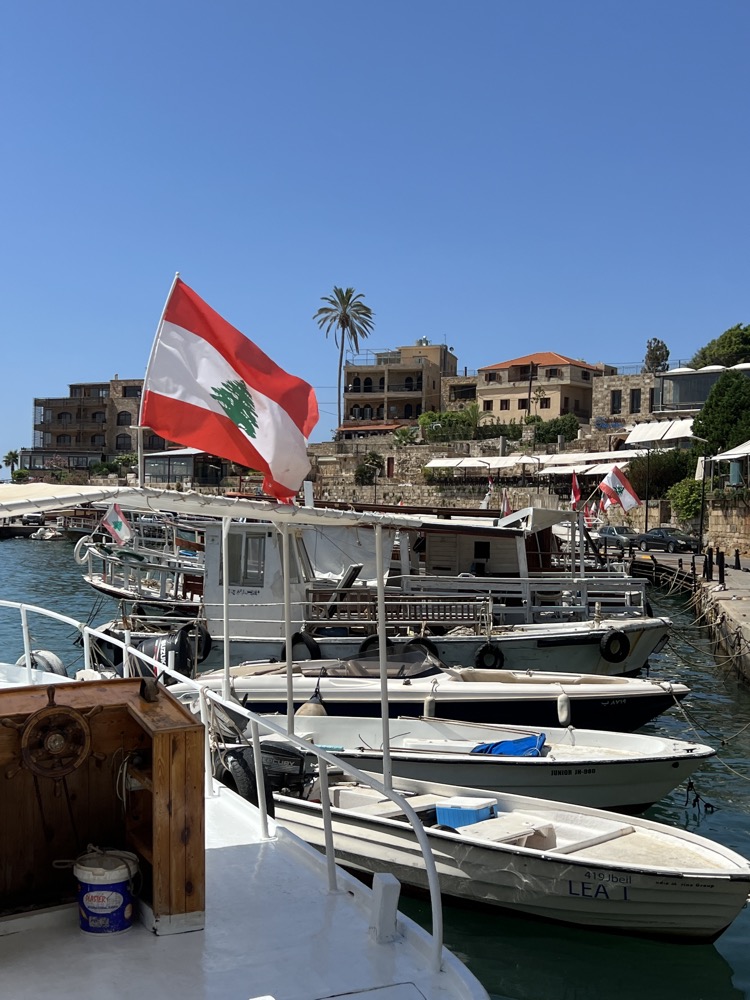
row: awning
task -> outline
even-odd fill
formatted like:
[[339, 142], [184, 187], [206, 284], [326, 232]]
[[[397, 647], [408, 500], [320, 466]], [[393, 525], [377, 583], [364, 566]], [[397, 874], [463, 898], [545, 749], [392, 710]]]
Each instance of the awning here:
[[460, 465], [463, 460], [462, 458], [438, 458], [432, 460], [426, 464], [425, 468], [454, 468]]
[[460, 462], [459, 467], [467, 469], [474, 468], [481, 470], [496, 470], [504, 468], [510, 468], [517, 464], [517, 459], [513, 456], [489, 456], [485, 458], [471, 457], [464, 458]]
[[684, 419], [647, 421], [637, 424], [629, 434], [625, 441], [626, 445], [644, 442], [655, 442], [663, 440], [674, 440], [678, 438], [686, 438], [692, 436], [692, 418], [682, 418]]
[[175, 449], [158, 452], [148, 452], [143, 455], [145, 459], [168, 457], [181, 457], [200, 454], [209, 454], [204, 451], [193, 448], [187, 447], [185, 448]]
[[590, 468], [590, 463], [588, 464], [567, 465], [553, 466], [545, 466], [539, 469], [537, 474], [541, 476], [560, 475], [572, 475], [572, 473], [583, 474]]
[[587, 475], [600, 475], [605, 476], [609, 474], [614, 468], [618, 468], [623, 471], [628, 467], [629, 462], [619, 462], [615, 463], [603, 463], [589, 467]]
[[719, 461], [739, 459], [750, 456], [750, 441], [746, 441], [732, 449], [712, 457], [711, 461]]

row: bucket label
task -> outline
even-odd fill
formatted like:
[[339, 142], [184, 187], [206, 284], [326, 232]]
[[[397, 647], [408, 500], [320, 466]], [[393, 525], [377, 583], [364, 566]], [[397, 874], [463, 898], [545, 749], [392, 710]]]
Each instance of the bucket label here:
[[83, 906], [88, 910], [95, 913], [112, 913], [121, 907], [124, 901], [123, 895], [116, 891], [103, 891], [89, 891], [84, 894], [82, 900]]

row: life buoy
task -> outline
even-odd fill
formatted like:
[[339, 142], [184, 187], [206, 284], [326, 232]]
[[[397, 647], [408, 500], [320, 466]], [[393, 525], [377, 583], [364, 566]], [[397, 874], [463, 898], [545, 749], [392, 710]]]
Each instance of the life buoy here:
[[502, 668], [504, 661], [504, 655], [497, 643], [487, 642], [480, 646], [477, 650], [474, 657], [474, 666], [480, 669], [497, 669]]
[[[308, 658], [313, 660], [317, 660], [321, 658], [321, 651], [319, 646], [315, 639], [307, 633], [299, 631], [291, 635], [292, 659], [301, 659]], [[295, 646], [299, 647], [300, 645], [304, 646], [309, 656], [307, 657], [295, 655]], [[285, 662], [287, 657], [286, 647], [286, 643], [281, 645], [280, 659]]]
[[[358, 656], [362, 656], [369, 653], [373, 654], [379, 650], [379, 636], [375, 634], [366, 637], [361, 644], [358, 651]], [[386, 637], [386, 651], [393, 651], [395, 648], [395, 643], [390, 638]]]
[[424, 636], [420, 636], [408, 640], [403, 647], [403, 652], [416, 651], [432, 656], [437, 659], [441, 659], [436, 644], [430, 639]]
[[87, 555], [89, 547], [93, 544], [93, 538], [89, 535], [84, 535], [79, 538], [74, 548], [73, 555], [77, 564], [84, 565], [87, 561]]
[[603, 658], [611, 663], [621, 663], [628, 657], [630, 650], [630, 641], [627, 635], [622, 630], [616, 629], [610, 629], [602, 638], [600, 642], [600, 651]]

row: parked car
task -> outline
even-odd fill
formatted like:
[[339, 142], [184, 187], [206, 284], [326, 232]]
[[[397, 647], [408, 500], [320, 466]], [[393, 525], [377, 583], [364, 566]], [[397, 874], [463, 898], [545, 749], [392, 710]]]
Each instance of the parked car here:
[[45, 515], [41, 513], [26, 513], [21, 516], [21, 523], [24, 525], [34, 525], [45, 526]]
[[699, 539], [679, 530], [666, 527], [651, 528], [648, 532], [638, 534], [634, 540], [634, 544], [642, 551], [648, 551], [652, 549], [664, 550], [671, 553], [688, 551], [698, 552], [700, 548]]
[[632, 528], [628, 526], [604, 525], [599, 528], [598, 533], [598, 540], [601, 547], [606, 540], [607, 549], [619, 548], [623, 552], [630, 546], [637, 547], [637, 541], [638, 533]]

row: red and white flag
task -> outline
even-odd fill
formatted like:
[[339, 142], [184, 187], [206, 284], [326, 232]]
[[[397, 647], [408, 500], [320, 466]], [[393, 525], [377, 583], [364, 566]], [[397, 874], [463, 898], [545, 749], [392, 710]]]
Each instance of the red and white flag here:
[[294, 498], [310, 468], [305, 442], [318, 420], [318, 407], [313, 387], [281, 369], [253, 343], [206, 304], [193, 290], [177, 278], [168, 299], [150, 356], [141, 404], [140, 424], [168, 440], [197, 449], [264, 473], [263, 492], [285, 501]]
[[589, 505], [587, 503], [584, 507], [584, 518], [586, 527], [590, 527], [593, 525], [595, 517], [595, 510]]
[[502, 513], [503, 517], [508, 516], [512, 513], [512, 509], [507, 488], [503, 488], [502, 507]]
[[571, 504], [573, 509], [575, 509], [581, 498], [581, 494], [576, 474], [574, 470], [572, 474], [571, 497]]
[[125, 544], [132, 536], [132, 530], [119, 505], [115, 503], [111, 505], [102, 519], [101, 526], [109, 532], [118, 544]]
[[613, 503], [619, 503], [625, 512], [642, 504], [630, 483], [617, 466], [613, 466], [612, 470], [599, 485], [600, 491]]
[[602, 493], [599, 503], [599, 511], [600, 515], [604, 514], [604, 513], [611, 504], [609, 497]]

